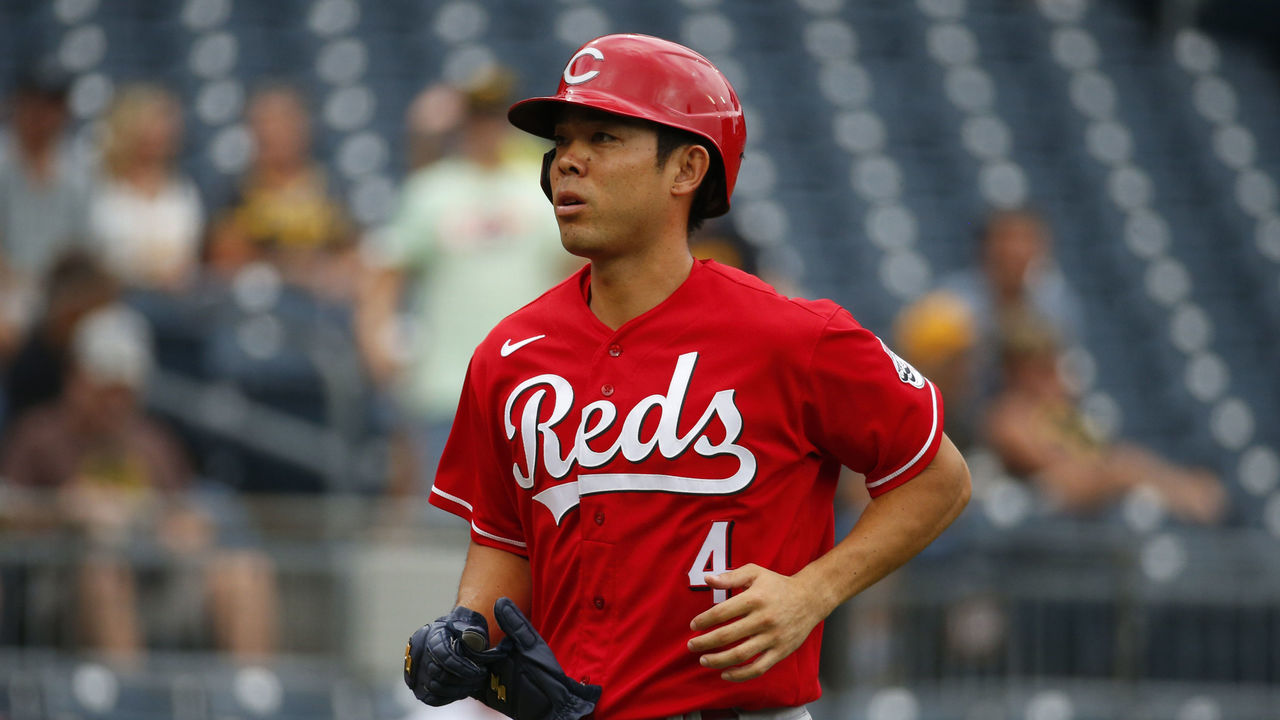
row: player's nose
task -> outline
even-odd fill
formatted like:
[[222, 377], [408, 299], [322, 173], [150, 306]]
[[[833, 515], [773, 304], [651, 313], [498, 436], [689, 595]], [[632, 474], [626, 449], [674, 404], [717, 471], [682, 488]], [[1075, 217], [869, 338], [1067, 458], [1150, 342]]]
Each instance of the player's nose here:
[[578, 143], [567, 143], [557, 148], [556, 167], [563, 174], [581, 175], [585, 173], [586, 167], [586, 158]]

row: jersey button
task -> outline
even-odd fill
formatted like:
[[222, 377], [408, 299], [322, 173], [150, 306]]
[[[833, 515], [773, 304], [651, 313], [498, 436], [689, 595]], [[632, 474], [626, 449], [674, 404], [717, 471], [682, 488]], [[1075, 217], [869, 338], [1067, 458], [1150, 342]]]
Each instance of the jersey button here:
[[601, 596], [596, 596], [593, 600], [593, 606], [598, 610], [603, 610], [605, 606], [605, 599]]
[[608, 349], [608, 353], [611, 357], [618, 358], [622, 353], [622, 349], [620, 345], [614, 344]]
[[597, 511], [594, 517], [594, 521], [598, 526], [602, 526], [605, 522], [605, 515], [603, 511]]
[[614, 392], [614, 388], [612, 384], [605, 383], [601, 388], [601, 392], [605, 397], [611, 396]]

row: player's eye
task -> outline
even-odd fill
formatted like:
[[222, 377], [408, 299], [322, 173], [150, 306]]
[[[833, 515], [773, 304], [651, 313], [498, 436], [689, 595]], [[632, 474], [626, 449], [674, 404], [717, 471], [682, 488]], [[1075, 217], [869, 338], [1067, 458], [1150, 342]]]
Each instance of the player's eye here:
[[616, 137], [608, 133], [602, 131], [598, 131], [593, 134], [592, 138], [593, 142], [601, 143], [606, 142], [610, 142], [617, 139]]
[[567, 142], [564, 136], [558, 135], [553, 135], [551, 139], [552, 139], [554, 146], [558, 148], [564, 146]]

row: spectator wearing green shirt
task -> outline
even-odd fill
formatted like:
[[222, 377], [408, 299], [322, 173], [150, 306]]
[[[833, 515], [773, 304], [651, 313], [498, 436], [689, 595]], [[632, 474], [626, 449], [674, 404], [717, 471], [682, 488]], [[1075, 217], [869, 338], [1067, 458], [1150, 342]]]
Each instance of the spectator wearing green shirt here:
[[[361, 295], [359, 334], [362, 348], [374, 379], [393, 392], [417, 469], [392, 482], [393, 491], [407, 483], [425, 491], [448, 432], [471, 354], [490, 327], [566, 277], [575, 266], [573, 259], [561, 246], [553, 209], [534, 181], [539, 172], [540, 151], [512, 132], [505, 118], [513, 83], [510, 73], [494, 70], [461, 91], [466, 103], [459, 147], [411, 175], [403, 186], [398, 212], [388, 226], [370, 236], [363, 254], [371, 269]], [[410, 312], [402, 316], [400, 309], [407, 299]]]

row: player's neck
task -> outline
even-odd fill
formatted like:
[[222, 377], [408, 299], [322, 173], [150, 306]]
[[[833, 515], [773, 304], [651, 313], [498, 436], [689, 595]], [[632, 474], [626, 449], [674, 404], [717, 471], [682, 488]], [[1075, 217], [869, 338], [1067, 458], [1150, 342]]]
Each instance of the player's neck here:
[[589, 309], [607, 326], [616, 330], [624, 324], [662, 303], [686, 280], [694, 262], [685, 245], [678, 251], [592, 260]]

